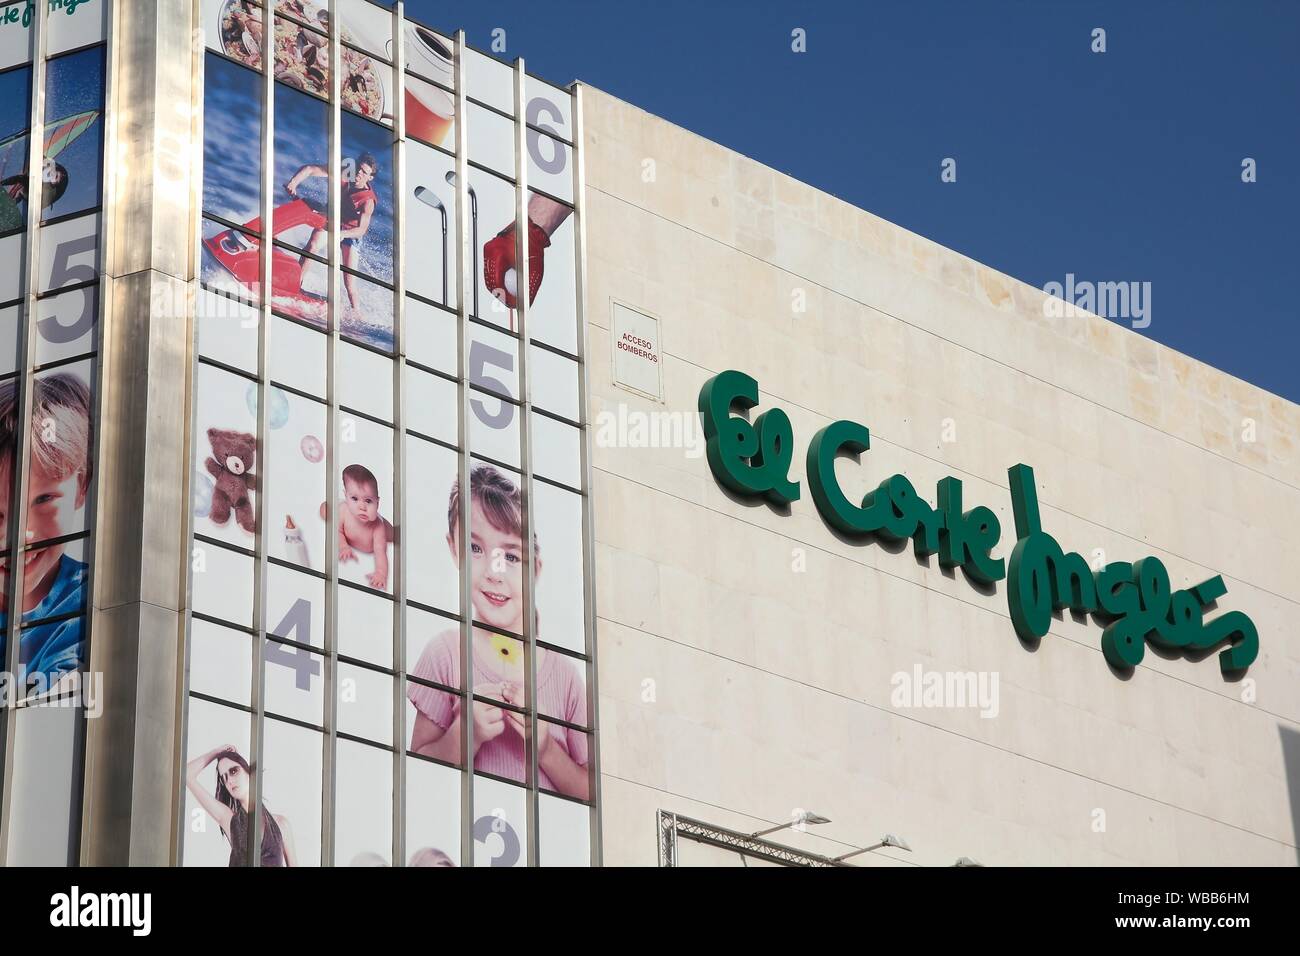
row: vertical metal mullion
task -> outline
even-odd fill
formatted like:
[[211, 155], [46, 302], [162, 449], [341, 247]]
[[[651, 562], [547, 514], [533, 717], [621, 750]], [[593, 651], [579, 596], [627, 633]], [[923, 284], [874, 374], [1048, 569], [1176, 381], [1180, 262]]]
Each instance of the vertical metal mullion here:
[[591, 733], [588, 749], [588, 768], [590, 776], [591, 820], [591, 864], [599, 867], [603, 859], [601, 813], [600, 734], [598, 723], [597, 652], [596, 628], [597, 617], [594, 567], [595, 551], [592, 498], [593, 485], [588, 370], [589, 345], [586, 312], [587, 277], [586, 272], [586, 234], [583, 87], [575, 82], [573, 89], [572, 111], [574, 124], [573, 142], [574, 210], [575, 223], [577, 283], [575, 299], [578, 326], [579, 372], [579, 411], [583, 435], [580, 445], [583, 492], [582, 512], [583, 570], [587, 664], [587, 717]]
[[[202, 107], [206, 82], [206, 47], [197, 46], [192, 49], [191, 122], [191, 175], [189, 199], [190, 250], [187, 264], [185, 313], [188, 326], [186, 337], [186, 381], [184, 399], [187, 410], [183, 458], [186, 470], [186, 500], [190, 500], [193, 477], [193, 450], [197, 416], [196, 385], [196, 314], [200, 293], [200, 268], [202, 245], [203, 128], [205, 118]], [[193, 552], [194, 515], [192, 507], [184, 511], [182, 536], [185, 565], [181, 573], [182, 598], [180, 611], [181, 647], [179, 658], [180, 678], [177, 683], [177, 732], [175, 744], [175, 789], [178, 795], [173, 831], [172, 864], [182, 864], [187, 820], [184, 813], [186, 768], [187, 746], [189, 719], [188, 695], [191, 654]], [[197, 23], [202, 8], [202, 0], [194, 0], [190, 8]], [[112, 341], [108, 334], [109, 312], [103, 312], [105, 326], [102, 342]], [[104, 209], [114, 208], [115, 202], [105, 201]], [[255, 759], [250, 748], [250, 761]], [[105, 156], [117, 155], [114, 150]]]
[[268, 571], [267, 515], [265, 497], [268, 479], [269, 409], [269, 333], [273, 292], [274, 204], [273, 198], [275, 93], [274, 70], [274, 18], [268, 2], [263, 11], [261, 166], [260, 199], [259, 208], [261, 231], [259, 250], [260, 267], [257, 366], [257, 473], [261, 476], [256, 495], [255, 573], [254, 610], [253, 686], [252, 765], [257, 771], [253, 776], [250, 854], [247, 866], [260, 866], [260, 850], [266, 824], [262, 816], [265, 757], [265, 657], [267, 646], [266, 594]]
[[[113, 315], [111, 285], [116, 219], [115, 184], [116, 164], [109, 159], [117, 155], [116, 125], [107, 119], [116, 91], [115, 75], [118, 61], [116, 15], [110, 10], [105, 33], [104, 103], [101, 118], [105, 127], [101, 156], [101, 192], [95, 337], [95, 353], [90, 385], [92, 391], [90, 471], [86, 508], [90, 528], [88, 568], [84, 594], [88, 596], [84, 610], [82, 664], [85, 668], [82, 680], [88, 679], [95, 613], [94, 596], [98, 569], [107, 551], [98, 532], [100, 492], [99, 477], [103, 472], [102, 438], [106, 404], [104, 343], [111, 341], [108, 332]], [[75, 773], [73, 801], [81, 810], [76, 829], [78, 840], [72, 854], [81, 862], [81, 847], [87, 843], [84, 783], [86, 772], [86, 733], [85, 720], [77, 721], [74, 746]], [[172, 846], [171, 861], [177, 860], [177, 850]]]
[[469, 240], [469, 207], [467, 147], [467, 108], [465, 74], [466, 41], [464, 30], [458, 30], [455, 43], [455, 102], [456, 240], [459, 251], [457, 283], [458, 311], [457, 339], [459, 378], [458, 428], [460, 448], [458, 463], [458, 486], [460, 490], [458, 506], [460, 593], [462, 785], [461, 800], [461, 866], [474, 866], [474, 829], [473, 645], [469, 532], [470, 515], [469, 366], [469, 319], [467, 307], [468, 293], [477, 286], [467, 286], [466, 278], [476, 284], [477, 276], [467, 272], [473, 261]]
[[328, 523], [327, 536], [325, 639], [326, 652], [325, 677], [325, 730], [322, 790], [322, 865], [333, 865], [337, 746], [338, 596], [338, 497], [335, 484], [338, 472], [340, 431], [338, 389], [339, 315], [338, 301], [341, 278], [340, 234], [341, 200], [341, 39], [339, 0], [329, 0], [329, 60], [330, 66], [328, 191], [328, 258], [329, 286], [327, 292], [327, 411], [329, 439], [326, 458], [327, 462]]
[[527, 865], [538, 866], [538, 845], [539, 797], [538, 734], [542, 732], [537, 695], [537, 640], [535, 542], [535, 505], [531, 450], [531, 394], [528, 370], [528, 293], [531, 286], [528, 253], [528, 207], [525, 111], [525, 66], [522, 57], [515, 60], [514, 88], [515, 110], [516, 248], [516, 305], [519, 337], [520, 441], [521, 480], [524, 488], [522, 523], [524, 553], [524, 615], [526, 702], [530, 712], [527, 717], [529, 728], [526, 756], [526, 829]]
[[[5, 673], [16, 674], [20, 660], [19, 641], [24, 585], [23, 531], [27, 521], [27, 495], [32, 413], [32, 370], [36, 342], [35, 326], [40, 273], [39, 254], [39, 230], [43, 193], [43, 126], [45, 98], [47, 3], [36, 3], [36, 15], [32, 22], [31, 46], [33, 55], [29, 123], [26, 228], [26, 284], [23, 313], [19, 328], [18, 416], [10, 479], [10, 499], [6, 507], [10, 520], [7, 527], [8, 571], [6, 613]], [[0, 783], [0, 863], [7, 861], [17, 708], [3, 707], [0, 717], [3, 721], [3, 779]]]
[[393, 398], [394, 465], [393, 469], [395, 542], [392, 580], [394, 597], [393, 658], [394, 685], [393, 718], [394, 747], [392, 862], [393, 867], [405, 865], [405, 803], [406, 729], [405, 688], [406, 684], [405, 635], [407, 600], [407, 564], [405, 557], [407, 532], [405, 407], [406, 403], [405, 340], [406, 145], [404, 71], [405, 64], [403, 31], [404, 0], [397, 0], [393, 11], [392, 32], [395, 148], [393, 153], [394, 173], [394, 329]]

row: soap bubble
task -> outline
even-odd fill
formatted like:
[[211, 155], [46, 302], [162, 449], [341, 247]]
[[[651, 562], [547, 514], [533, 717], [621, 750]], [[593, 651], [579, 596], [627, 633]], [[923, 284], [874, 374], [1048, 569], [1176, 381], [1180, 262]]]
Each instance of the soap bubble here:
[[[268, 387], [269, 402], [268, 413], [268, 426], [274, 430], [282, 427], [287, 423], [289, 416], [289, 406], [287, 398], [282, 390], [274, 387]], [[256, 418], [258, 413], [257, 390], [257, 384], [250, 384], [246, 391], [246, 404], [251, 414]]]
[[306, 435], [301, 439], [300, 447], [303, 455], [306, 460], [313, 463], [318, 463], [324, 458], [324, 449], [320, 440], [315, 435]]
[[208, 517], [211, 509], [212, 497], [215, 486], [213, 478], [205, 471], [196, 471], [193, 489], [193, 513], [196, 518], [202, 519]]

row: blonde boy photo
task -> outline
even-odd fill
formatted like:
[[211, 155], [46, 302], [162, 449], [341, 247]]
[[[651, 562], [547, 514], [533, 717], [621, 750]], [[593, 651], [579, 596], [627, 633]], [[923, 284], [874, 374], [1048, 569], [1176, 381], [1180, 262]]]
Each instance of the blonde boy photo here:
[[[91, 399], [89, 387], [75, 374], [63, 372], [34, 379], [25, 542], [41, 542], [79, 530], [72, 517], [85, 506], [90, 481]], [[62, 618], [22, 629], [17, 670], [21, 683], [42, 682], [48, 687], [79, 667], [84, 648], [84, 590], [88, 565], [66, 553], [62, 543], [25, 552], [21, 620], [25, 622]], [[15, 379], [0, 383], [0, 529], [7, 538], [19, 415]], [[0, 558], [0, 628], [8, 624], [7, 592], [12, 557]], [[0, 630], [0, 651], [4, 650], [5, 633]]]

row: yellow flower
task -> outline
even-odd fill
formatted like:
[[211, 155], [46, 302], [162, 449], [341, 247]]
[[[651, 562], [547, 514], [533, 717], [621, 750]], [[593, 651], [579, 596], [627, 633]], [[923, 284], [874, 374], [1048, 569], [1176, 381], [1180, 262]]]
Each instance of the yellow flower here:
[[522, 661], [523, 652], [520, 642], [504, 636], [492, 635], [490, 639], [492, 647], [500, 656], [500, 660], [508, 665], [513, 666]]

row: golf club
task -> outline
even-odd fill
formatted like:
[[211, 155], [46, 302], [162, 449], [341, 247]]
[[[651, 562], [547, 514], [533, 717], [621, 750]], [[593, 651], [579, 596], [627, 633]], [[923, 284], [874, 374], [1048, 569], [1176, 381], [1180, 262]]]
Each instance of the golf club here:
[[418, 186], [415, 190], [414, 194], [417, 199], [438, 211], [441, 215], [442, 249], [442, 305], [447, 306], [448, 281], [447, 270], [447, 247], [448, 217], [446, 207], [433, 191], [423, 186]]
[[[479, 299], [478, 286], [480, 281], [479, 277], [478, 258], [479, 253], [477, 225], [478, 220], [477, 199], [475, 191], [471, 184], [467, 188], [470, 199], [471, 213], [472, 268], [473, 282], [473, 314], [478, 317], [479, 313], [478, 303]], [[454, 171], [447, 171], [445, 178], [447, 183], [455, 189], [457, 186], [457, 178]]]

